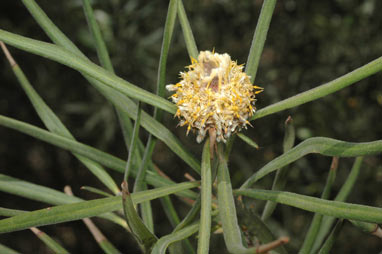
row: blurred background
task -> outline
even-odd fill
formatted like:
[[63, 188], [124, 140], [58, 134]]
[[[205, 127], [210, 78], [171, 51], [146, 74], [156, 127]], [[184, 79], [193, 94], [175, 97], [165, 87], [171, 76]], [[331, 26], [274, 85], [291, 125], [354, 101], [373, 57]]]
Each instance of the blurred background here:
[[[266, 90], [258, 96], [257, 109], [261, 108], [332, 80], [382, 56], [381, 10], [382, 2], [375, 0], [325, 0], [319, 1], [285, 0], [277, 3], [255, 82]], [[313, 136], [321, 136], [356, 142], [372, 141], [382, 138], [382, 74], [377, 74], [322, 99], [254, 121], [244, 133], [258, 143], [260, 149], [254, 150], [237, 138], [230, 161], [231, 175], [234, 187], [239, 187], [251, 174], [282, 153], [284, 121], [291, 114], [297, 132], [296, 143]], [[54, 62], [10, 47], [12, 54], [39, 93], [79, 141], [125, 159], [127, 153], [113, 107], [77, 72]], [[147, 90], [155, 92], [158, 64], [168, 1], [111, 0], [107, 1], [93, 0], [93, 6], [104, 35], [117, 75]], [[89, 185], [104, 189], [94, 176], [68, 152], [4, 127], [0, 127], [0, 173], [59, 190], [69, 184], [76, 195], [89, 199], [99, 197], [78, 189], [82, 186]], [[219, 53], [228, 53], [241, 64], [246, 62], [262, 1], [196, 0], [183, 1], [199, 50], [214, 50]], [[82, 8], [81, 0], [54, 1], [38, 0], [39, 4], [60, 29], [94, 62], [99, 63]], [[0, 114], [44, 127], [19, 85], [4, 56], [0, 53]], [[310, 154], [291, 165], [286, 190], [306, 195], [320, 196], [330, 166], [331, 158]], [[382, 207], [382, 161], [380, 155], [365, 157], [360, 176], [348, 200], [351, 202]], [[293, 208], [279, 205], [270, 222], [277, 234], [290, 236], [291, 242], [287, 246], [291, 253], [296, 253], [311, 222], [312, 214]], [[29, 37], [45, 41], [50, 41], [19, 1], [0, 1], [0, 28]], [[99, 249], [81, 221], [41, 228], [67, 247], [71, 253], [101, 253]], [[334, 247], [333, 253], [379, 253], [382, 249], [381, 240], [360, 231], [346, 223]], [[158, 142], [153, 159], [163, 171], [176, 181], [185, 181], [184, 172], [197, 177], [190, 168], [163, 144]], [[180, 28], [177, 22], [168, 59], [167, 83], [178, 81], [178, 73], [190, 62]], [[24, 253], [50, 253], [29, 230], [1, 235], [0, 242]], [[123, 253], [139, 253], [133, 239], [120, 228], [102, 220], [94, 219], [103, 232]], [[185, 136], [185, 128], [177, 127], [177, 120], [165, 113], [164, 123], [199, 158], [202, 146], [196, 143], [194, 135]], [[1, 207], [31, 210], [43, 208], [47, 205], [0, 192]], [[171, 227], [161, 209], [160, 201], [154, 201], [156, 230], [159, 236], [171, 232]], [[339, 162], [337, 177], [332, 194], [336, 195], [352, 165], [354, 159], [342, 158]], [[221, 235], [213, 235], [212, 253], [226, 253]], [[258, 182], [257, 188], [272, 188], [273, 174]], [[179, 207], [180, 217], [188, 211], [176, 198], [171, 198]], [[255, 202], [255, 209], [261, 213], [264, 202]], [[121, 183], [121, 175], [110, 171], [117, 183]], [[147, 133], [142, 129], [141, 137], [145, 144]], [[145, 105], [143, 109], [152, 113], [152, 108]]]

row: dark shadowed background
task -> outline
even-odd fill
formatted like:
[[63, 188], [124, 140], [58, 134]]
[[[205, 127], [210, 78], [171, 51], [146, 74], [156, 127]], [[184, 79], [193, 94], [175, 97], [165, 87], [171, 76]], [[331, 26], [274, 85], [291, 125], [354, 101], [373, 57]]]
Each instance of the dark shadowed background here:
[[[264, 92], [258, 96], [257, 108], [261, 108], [334, 79], [381, 56], [382, 52], [381, 14], [382, 2], [375, 0], [358, 1], [354, 0], [317, 1], [285, 0], [277, 3], [255, 83], [265, 88]], [[234, 187], [238, 187], [255, 171], [281, 153], [285, 119], [290, 115], [293, 117], [297, 135], [296, 143], [313, 136], [321, 136], [356, 142], [372, 141], [382, 138], [382, 74], [377, 74], [322, 99], [254, 121], [251, 128], [244, 132], [259, 144], [260, 150], [254, 150], [239, 139], [235, 143], [230, 163], [231, 175]], [[127, 153], [113, 107], [77, 72], [51, 61], [10, 47], [11, 52], [36, 89], [78, 140], [125, 159]], [[93, 4], [110, 52], [112, 61], [118, 75], [147, 90], [154, 92], [163, 31], [168, 1], [111, 0], [107, 1], [95, 0]], [[59, 190], [69, 184], [77, 195], [86, 198], [97, 198], [97, 196], [78, 189], [84, 185], [104, 188], [70, 153], [9, 129], [0, 126], [0, 173], [5, 174]], [[261, 6], [263, 1], [195, 0], [184, 2], [199, 50], [213, 50], [220, 53], [227, 52], [240, 63], [245, 63]], [[84, 17], [80, 0], [55, 1], [49, 0], [36, 1], [62, 31], [94, 61], [98, 63], [93, 43]], [[16, 80], [5, 58], [0, 53], [0, 114], [11, 117], [42, 127], [42, 124]], [[291, 165], [286, 190], [312, 196], [320, 196], [329, 169], [331, 158], [310, 154]], [[365, 158], [360, 176], [349, 198], [350, 202], [382, 207], [382, 161], [380, 155]], [[46, 41], [50, 41], [23, 6], [21, 1], [1, 0], [0, 5], [0, 28], [29, 37]], [[287, 246], [291, 253], [296, 253], [310, 224], [312, 214], [290, 207], [278, 206], [271, 221], [278, 234], [291, 236], [291, 243]], [[74, 253], [101, 253], [99, 249], [81, 221], [41, 228]], [[332, 253], [379, 253], [382, 249], [381, 240], [366, 234], [346, 223]], [[192, 170], [162, 143], [158, 143], [153, 158], [163, 171], [177, 181], [184, 181], [184, 172], [197, 177]], [[167, 83], [177, 82], [179, 73], [189, 61], [179, 24], [177, 23], [169, 55]], [[50, 253], [29, 230], [1, 235], [0, 242], [24, 253]], [[139, 253], [133, 239], [120, 228], [107, 222], [95, 219], [107, 237], [124, 253]], [[196, 143], [193, 135], [185, 136], [185, 128], [177, 127], [177, 120], [165, 113], [164, 122], [196, 156], [200, 157], [201, 145]], [[47, 205], [0, 192], [0, 207], [31, 210], [43, 208]], [[156, 230], [159, 235], [168, 234], [171, 229], [158, 201], [154, 201]], [[336, 195], [351, 167], [353, 158], [341, 158], [332, 197]], [[212, 253], [225, 253], [221, 235], [213, 235]], [[255, 187], [270, 189], [273, 178], [273, 174], [260, 181]], [[177, 199], [172, 198], [179, 207], [180, 216], [184, 216], [187, 210]], [[110, 171], [117, 183], [121, 182], [121, 175]], [[256, 208], [260, 213], [264, 202], [256, 202]], [[148, 134], [142, 130], [141, 137], [144, 142]], [[144, 109], [151, 113], [153, 109], [145, 104]]]

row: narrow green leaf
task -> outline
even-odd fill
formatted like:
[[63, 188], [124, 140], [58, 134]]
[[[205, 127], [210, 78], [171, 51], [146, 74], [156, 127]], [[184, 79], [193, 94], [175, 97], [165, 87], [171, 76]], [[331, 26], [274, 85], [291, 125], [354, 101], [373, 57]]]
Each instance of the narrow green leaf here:
[[20, 49], [55, 61], [72, 68], [100, 81], [104, 84], [128, 96], [164, 110], [173, 114], [176, 112], [176, 106], [169, 101], [163, 98], [149, 92], [128, 82], [88, 60], [77, 56], [77, 55], [66, 49], [49, 43], [32, 39], [5, 31], [0, 29], [0, 39], [6, 43]]
[[[84, 218], [82, 220], [97, 243], [104, 251], [107, 254], [118, 254], [121, 252], [120, 251], [116, 249], [112, 243], [108, 240], [90, 218]], [[73, 194], [72, 190], [70, 186], [65, 186], [64, 188], [64, 192], [69, 195], [73, 196]], [[126, 229], [130, 232], [129, 228]]]
[[99, 244], [102, 249], [105, 253], [106, 254], [121, 254], [121, 253], [118, 249], [117, 250], [115, 246], [111, 244], [111, 242], [105, 239], [101, 241], [100, 240]]
[[[82, 144], [78, 142], [49, 132], [28, 124], [0, 115], [0, 124], [6, 127], [11, 128], [37, 138], [46, 142], [79, 154], [103, 165], [110, 168], [122, 173], [124, 172], [126, 163], [122, 160], [109, 154], [103, 152], [92, 147]], [[171, 180], [161, 177], [154, 173], [149, 170], [146, 177], [147, 182], [154, 186], [163, 186], [173, 184]], [[181, 194], [192, 198], [196, 198], [196, 194], [188, 191]], [[136, 169], [132, 168], [133, 175], [137, 174], [136, 173]]]
[[36, 228], [32, 227], [31, 230], [37, 237], [55, 253], [60, 254], [68, 254], [70, 253], [57, 242], [52, 238], [44, 232]]
[[[200, 174], [200, 163], [192, 156], [172, 133], [165, 127], [146, 113], [142, 112], [142, 126], [149, 132], [162, 141], [176, 154], [195, 170]], [[53, 42], [67, 49], [81, 57], [86, 59], [86, 56], [62, 33], [37, 4], [34, 0], [21, 0], [31, 14]], [[136, 114], [137, 105], [130, 99], [128, 97], [93, 78], [89, 77], [85, 73], [84, 77], [99, 91], [110, 101], [116, 106], [120, 121], [123, 125], [125, 129], [129, 123], [128, 119], [123, 120], [127, 114], [133, 120]]]
[[366, 233], [368, 233], [376, 236], [380, 238], [382, 238], [382, 230], [377, 223], [369, 223], [360, 221], [350, 220], [349, 220], [353, 225], [354, 226]]
[[[0, 174], [0, 191], [6, 192], [26, 198], [54, 205], [69, 204], [84, 201], [77, 197], [67, 195], [63, 193], [47, 187], [38, 185], [17, 179], [6, 175]], [[127, 227], [125, 221], [119, 217], [113, 214], [106, 214], [101, 216], [123, 227]]]
[[282, 243], [279, 247], [273, 248], [274, 252], [284, 254], [288, 253], [285, 248], [283, 244], [285, 244], [290, 240], [285, 238], [277, 239], [269, 227], [262, 221], [255, 208], [245, 208], [244, 204], [243, 204], [236, 207], [238, 211], [237, 210], [238, 215], [239, 223], [246, 226], [246, 232], [247, 238], [251, 239], [252, 236], [257, 238], [259, 242], [258, 245], [263, 242], [263, 247], [269, 244], [277, 242]]
[[[137, 114], [135, 122], [132, 133], [131, 142], [129, 146], [129, 152], [128, 159], [126, 165], [124, 177], [124, 182], [127, 182], [133, 163], [133, 157], [138, 151], [137, 147], [139, 140], [139, 131], [141, 119], [141, 103], [138, 103], [138, 107]], [[144, 223], [142, 222], [144, 228], [151, 233], [150, 236], [154, 231], [154, 227], [150, 203], [141, 204], [143, 208], [142, 210], [144, 217]], [[128, 223], [132, 223], [132, 222], [129, 222], [129, 219], [139, 218], [139, 221], [141, 221], [134, 207], [130, 207], [130, 193], [128, 193], [128, 197], [122, 199], [123, 203], [125, 203], [124, 207], [125, 215]], [[135, 235], [139, 241], [143, 240], [138, 235]], [[129, 210], [132, 214], [126, 215]], [[132, 226], [137, 226], [137, 225], [133, 222]], [[133, 233], [137, 229], [132, 229]], [[146, 188], [141, 188], [142, 191]], [[146, 186], [142, 179], [144, 186]], [[138, 226], [141, 226], [139, 223], [138, 222]]]
[[[307, 254], [311, 253], [312, 248], [315, 241], [320, 228], [323, 216], [324, 215], [320, 214], [316, 213], [314, 216], [309, 229], [307, 233], [302, 246], [299, 253], [302, 254]], [[321, 196], [321, 199], [328, 199], [331, 191], [332, 186], [335, 180], [337, 170], [338, 166], [338, 159], [337, 157], [333, 157], [332, 162], [324, 189]]]
[[[341, 188], [335, 199], [335, 201], [345, 201], [353, 188], [356, 181], [359, 175], [363, 158], [364, 157], [357, 157], [354, 162], [353, 166], [345, 182]], [[324, 216], [323, 220], [322, 221], [321, 226], [312, 250], [313, 253], [316, 253], [323, 242], [333, 224], [335, 219], [334, 217]]]
[[144, 248], [145, 253], [148, 253], [156, 242], [158, 240], [156, 236], [146, 227], [135, 209], [131, 194], [129, 193], [128, 188], [127, 182], [124, 180], [122, 184], [122, 203], [125, 216], [128, 224], [134, 236], [138, 241]]
[[133, 192], [144, 190], [145, 181], [147, 168], [156, 144], [156, 142], [155, 137], [154, 139], [152, 135], [150, 135], [147, 142], [142, 161], [138, 170], [134, 185], [134, 190]]
[[332, 81], [319, 86], [309, 90], [293, 96], [259, 110], [252, 116], [250, 120], [261, 118], [268, 115], [301, 105], [302, 104], [312, 101], [333, 93], [357, 82], [382, 70], [382, 56], [369, 63], [363, 66]]
[[[166, 19], [165, 23], [158, 71], [157, 84], [157, 90], [156, 92], [158, 96], [164, 97], [165, 93], [166, 75], [166, 69], [168, 54], [173, 32], [177, 13], [177, 0], [170, 0]], [[134, 186], [134, 192], [146, 189], [146, 185], [144, 181], [149, 162], [151, 160], [152, 154], [156, 144], [157, 139], [150, 134], [146, 146], [142, 162], [139, 168]], [[153, 217], [150, 203], [143, 203], [141, 206], [141, 213], [144, 222], [151, 232], [154, 232], [154, 228]], [[177, 216], [172, 204], [169, 197], [164, 197], [161, 201], [167, 217], [172, 221], [176, 220]], [[154, 119], [160, 122], [162, 117], [162, 111], [155, 107], [154, 112]], [[166, 201], [166, 206], [162, 203]]]
[[0, 216], [9, 217], [15, 216], [23, 213], [28, 212], [28, 211], [19, 210], [15, 209], [12, 209], [0, 207]]
[[[154, 233], [154, 220], [152, 210], [151, 202], [149, 201], [141, 203], [139, 206], [136, 207], [140, 207], [141, 216], [144, 223], [146, 225], [150, 232]], [[148, 188], [146, 187], [145, 187], [144, 190]], [[164, 198], [166, 198], [165, 196]]]
[[199, 227], [199, 222], [196, 222], [192, 224], [177, 231], [163, 237], [158, 240], [156, 244], [155, 244], [151, 253], [152, 254], [165, 254], [167, 249], [169, 245], [173, 243], [187, 238], [194, 234], [198, 231]]
[[[88, 25], [94, 40], [99, 60], [102, 66], [107, 70], [114, 73], [114, 70], [110, 58], [106, 45], [104, 41], [99, 27], [96, 20], [89, 0], [82, 0], [85, 15], [87, 19]], [[128, 136], [132, 135], [129, 131], [128, 127], [132, 124], [127, 114], [117, 108], [116, 107], [116, 112], [125, 140]], [[128, 143], [126, 143], [126, 147], [128, 147]], [[70, 51], [77, 53], [72, 50]], [[70, 46], [68, 49], [70, 50]]]
[[295, 140], [295, 130], [292, 117], [290, 116], [289, 115], [285, 122], [285, 132], [283, 142], [283, 151], [284, 153], [290, 150], [294, 146]]
[[[161, 97], [165, 97], [166, 74], [166, 70], [168, 55], [172, 37], [173, 32], [177, 13], [178, 0], [170, 0], [165, 24], [162, 44], [160, 57], [159, 64], [157, 82], [157, 89], [156, 94]], [[161, 120], [162, 111], [155, 107], [154, 118], [159, 121]]]
[[318, 253], [319, 254], [329, 254], [342, 228], [343, 224], [343, 220], [339, 220], [333, 230], [329, 236], [326, 240], [323, 246]]
[[[34, 89], [25, 75], [21, 69], [16, 63], [13, 59], [10, 54], [2, 43], [0, 42], [3, 49], [7, 53], [7, 56], [12, 66], [12, 69], [22, 87], [27, 95], [40, 118], [48, 129], [52, 132], [61, 135], [70, 139], [75, 140], [75, 139], [69, 131], [60, 120], [43, 100]], [[111, 177], [100, 164], [94, 162], [80, 155], [74, 154], [91, 172], [115, 194], [119, 192], [119, 190], [113, 179]]]
[[162, 207], [166, 215], [166, 216], [170, 222], [171, 226], [175, 228], [180, 222], [180, 220], [175, 208], [169, 197], [165, 198], [160, 199]]
[[[0, 220], [0, 233], [11, 232], [39, 226], [54, 224], [76, 220], [99, 215], [118, 210], [122, 208], [122, 204], [120, 195], [115, 197], [98, 199], [89, 201], [85, 201], [69, 204], [61, 205], [21, 214], [13, 217]], [[197, 182], [186, 182], [171, 186], [158, 188], [132, 194], [132, 199], [135, 204], [154, 199], [182, 191], [188, 189], [196, 187], [201, 183]]]
[[184, 38], [188, 52], [189, 56], [195, 59], [197, 59], [199, 52], [197, 48], [195, 40], [193, 35], [192, 30], [187, 17], [183, 4], [182, 0], [178, 0], [178, 15], [179, 19], [182, 29]]
[[4, 245], [3, 246], [0, 242], [0, 253], [5, 254], [21, 254], [21, 253], [14, 250]]
[[351, 157], [376, 154], [382, 152], [382, 140], [379, 140], [371, 142], [358, 143], [348, 142], [322, 137], [315, 137], [307, 139], [292, 149], [276, 158], [267, 164], [250, 177], [241, 187], [243, 189], [248, 187], [252, 184], [266, 175], [280, 168], [285, 166], [310, 153], [316, 153], [328, 156], [347, 157]]
[[382, 223], [382, 208], [363, 205], [346, 203], [337, 201], [326, 200], [318, 198], [287, 192], [263, 190], [247, 189], [243, 189], [241, 190], [236, 190], [234, 195], [241, 195], [262, 200], [269, 200], [283, 204], [299, 208], [304, 210], [322, 214], [339, 218], [357, 220], [374, 223]]
[[82, 199], [72, 196], [67, 195], [59, 191], [43, 186], [31, 183], [15, 178], [2, 174], [0, 174], [0, 191], [5, 192], [24, 197], [30, 199], [35, 200], [49, 204], [56, 205], [73, 203], [82, 201]]
[[202, 156], [201, 177], [201, 208], [199, 228], [198, 243], [197, 254], [208, 254], [209, 252], [210, 239], [211, 227], [211, 214], [212, 192], [212, 183], [210, 151], [209, 141], [208, 138], [204, 145]]
[[237, 136], [242, 140], [252, 147], [256, 149], [259, 149], [259, 147], [257, 143], [256, 143], [250, 138], [241, 133], [237, 133]]
[[[293, 147], [295, 140], [295, 130], [291, 116], [289, 116], [285, 122], [285, 131], [283, 143], [283, 151], [284, 153], [288, 151]], [[276, 175], [273, 182], [272, 189], [273, 190], [283, 190], [287, 182], [287, 177], [288, 169], [286, 168], [281, 168], [277, 170]], [[261, 219], [264, 221], [268, 219], [271, 216], [277, 205], [278, 204], [270, 201], [267, 201], [262, 214]]]
[[254, 82], [256, 75], [259, 63], [265, 42], [267, 34], [273, 13], [277, 0], [268, 0], [263, 2], [262, 9], [259, 17], [254, 35], [251, 46], [247, 61], [245, 72], [249, 75], [252, 83]]
[[100, 61], [102, 66], [106, 69], [110, 71], [113, 71], [113, 67], [108, 53], [106, 45], [104, 41], [100, 30], [96, 20], [89, 0], [82, 0], [83, 7], [84, 11], [87, 21], [89, 27], [95, 42], [95, 44], [97, 51], [98, 57]]
[[123, 181], [128, 181], [128, 178], [132, 168], [133, 155], [135, 154], [136, 148], [138, 142], [137, 141], [139, 138], [139, 132], [141, 117], [141, 105], [142, 104], [138, 103], [138, 107], [137, 114], [133, 130], [133, 133], [130, 146], [129, 153], [125, 169], [124, 174]]
[[110, 197], [114, 196], [110, 194], [99, 189], [89, 186], [83, 186], [82, 185], [81, 190], [85, 190], [99, 195], [106, 197]]
[[224, 152], [221, 146], [219, 146], [218, 154], [219, 160], [218, 172], [217, 176], [218, 186], [218, 200], [220, 220], [222, 225], [224, 236], [225, 243], [229, 253], [233, 253], [240, 254], [240, 253], [247, 254], [256, 252], [256, 248], [247, 248], [243, 245], [242, 240], [242, 235], [238, 223], [236, 210], [228, 168], [227, 163], [224, 157]]
[[175, 232], [184, 228], [187, 226], [189, 226], [199, 215], [199, 213], [201, 205], [201, 199], [200, 194], [197, 199], [195, 201], [192, 207], [187, 214], [183, 220], [178, 224], [174, 230], [174, 232]]

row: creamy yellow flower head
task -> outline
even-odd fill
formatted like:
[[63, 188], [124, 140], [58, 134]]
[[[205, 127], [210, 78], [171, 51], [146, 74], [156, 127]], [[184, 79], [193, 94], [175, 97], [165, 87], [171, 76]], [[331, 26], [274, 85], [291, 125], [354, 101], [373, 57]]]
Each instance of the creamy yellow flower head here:
[[192, 130], [197, 130], [197, 142], [201, 142], [206, 135], [207, 131], [212, 130], [216, 132], [216, 140], [225, 142], [228, 137], [233, 133], [240, 130], [250, 124], [247, 119], [255, 113], [255, 95], [261, 92], [262, 88], [251, 84], [249, 76], [244, 73], [242, 65], [237, 65], [237, 62], [232, 61], [228, 54], [220, 54], [208, 51], [201, 51], [198, 57], [198, 60], [192, 59], [192, 64], [187, 67], [189, 71], [180, 73], [182, 80], [178, 83], [174, 85], [166, 85], [167, 90], [176, 92], [171, 97], [173, 102], [177, 105], [178, 109], [176, 115], [180, 120], [180, 126], [188, 125], [187, 134]]

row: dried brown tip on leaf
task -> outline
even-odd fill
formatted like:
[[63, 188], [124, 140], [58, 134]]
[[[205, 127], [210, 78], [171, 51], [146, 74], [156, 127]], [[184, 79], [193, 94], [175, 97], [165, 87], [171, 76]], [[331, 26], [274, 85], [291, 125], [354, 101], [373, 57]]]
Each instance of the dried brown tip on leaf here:
[[285, 121], [285, 125], [286, 125], [290, 124], [293, 120], [291, 116], [289, 115], [287, 119]]
[[261, 245], [256, 249], [256, 253], [258, 254], [265, 253], [289, 242], [289, 238], [287, 237], [281, 237], [279, 239], [266, 244]]
[[11, 66], [14, 67], [16, 65], [17, 65], [16, 61], [15, 61], [10, 53], [7, 48], [5, 44], [1, 41], [0, 42], [0, 47], [1, 47], [3, 51]]
[[337, 170], [339, 161], [339, 158], [337, 157], [333, 157], [330, 168], [330, 170]]
[[37, 228], [35, 227], [31, 227], [30, 229], [34, 234], [38, 236], [39, 235], [41, 235], [45, 233], [43, 232]]
[[371, 235], [374, 235], [380, 238], [382, 238], [382, 229], [378, 226], [377, 226], [375, 231], [371, 233], [373, 234]]

